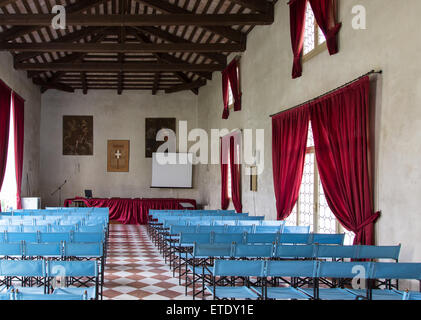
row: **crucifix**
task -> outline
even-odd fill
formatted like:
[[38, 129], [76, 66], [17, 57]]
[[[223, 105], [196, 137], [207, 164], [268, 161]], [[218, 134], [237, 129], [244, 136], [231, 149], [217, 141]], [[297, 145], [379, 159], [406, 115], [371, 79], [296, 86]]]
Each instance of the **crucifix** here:
[[122, 154], [120, 150], [116, 150], [115, 155], [114, 153], [116, 160], [117, 158], [117, 169], [119, 169], [119, 161], [122, 156]]

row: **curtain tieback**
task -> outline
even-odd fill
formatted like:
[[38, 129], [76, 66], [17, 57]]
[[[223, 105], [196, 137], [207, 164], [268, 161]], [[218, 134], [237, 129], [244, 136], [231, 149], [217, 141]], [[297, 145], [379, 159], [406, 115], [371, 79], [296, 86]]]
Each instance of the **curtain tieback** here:
[[356, 233], [361, 232], [364, 228], [370, 224], [375, 222], [380, 216], [381, 212], [379, 211], [375, 213], [368, 218], [356, 228]]
[[339, 23], [335, 25], [332, 29], [328, 31], [326, 35], [326, 39], [329, 40], [337, 35], [339, 31], [342, 26], [342, 23]]

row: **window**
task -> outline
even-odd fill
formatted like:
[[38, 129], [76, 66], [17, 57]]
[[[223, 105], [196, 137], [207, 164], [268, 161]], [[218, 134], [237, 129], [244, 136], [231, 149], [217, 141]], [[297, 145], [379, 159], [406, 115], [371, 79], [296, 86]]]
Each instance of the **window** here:
[[17, 189], [16, 181], [15, 164], [14, 136], [14, 120], [12, 106], [11, 107], [9, 136], [8, 151], [5, 176], [2, 187], [0, 193], [0, 198], [2, 211], [6, 211], [12, 209], [17, 209], [17, 201], [16, 197]]
[[[228, 81], [228, 85], [229, 99], [228, 105], [229, 109], [233, 109], [234, 107], [234, 102], [235, 104], [234, 97], [232, 91], [231, 83], [232, 82]], [[241, 87], [240, 82], [239, 62], [238, 63], [237, 72], [237, 77], [239, 84], [240, 88]]]
[[[227, 181], [228, 187], [227, 185], [228, 197], [230, 199], [232, 199], [232, 180], [231, 169], [230, 160], [228, 160], [228, 177]], [[230, 152], [228, 152], [228, 159], [230, 159]]]
[[307, 3], [306, 15], [305, 26], [304, 43], [303, 50], [303, 62], [308, 60], [327, 49], [326, 40], [324, 35], [322, 31], [319, 27], [315, 19], [313, 11], [312, 11], [310, 3]]
[[326, 200], [318, 171], [312, 129], [310, 123], [307, 144], [307, 150], [304, 167], [302, 183], [300, 189], [299, 198], [294, 208], [292, 213], [286, 220], [286, 225], [310, 226], [311, 232], [320, 233], [345, 233], [345, 244], [351, 245], [354, 238], [354, 234], [344, 229], [339, 223], [329, 207]]

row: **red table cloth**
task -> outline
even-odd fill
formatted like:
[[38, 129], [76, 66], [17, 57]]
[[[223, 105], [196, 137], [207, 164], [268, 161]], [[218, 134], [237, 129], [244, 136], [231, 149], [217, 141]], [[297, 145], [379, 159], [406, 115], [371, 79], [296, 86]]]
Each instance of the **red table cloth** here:
[[196, 209], [196, 201], [192, 199], [173, 199], [169, 198], [165, 199], [142, 199], [138, 198], [134, 199], [124, 198], [112, 198], [108, 199], [104, 198], [97, 198], [89, 199], [78, 197], [71, 199], [66, 199], [64, 203], [64, 207], [69, 207], [72, 202], [76, 200], [84, 202], [87, 207], [108, 207], [110, 212], [110, 220], [116, 220], [123, 224], [147, 224], [148, 218], [149, 210], [178, 210], [183, 209], [180, 203], [188, 203], [193, 205], [192, 210]]

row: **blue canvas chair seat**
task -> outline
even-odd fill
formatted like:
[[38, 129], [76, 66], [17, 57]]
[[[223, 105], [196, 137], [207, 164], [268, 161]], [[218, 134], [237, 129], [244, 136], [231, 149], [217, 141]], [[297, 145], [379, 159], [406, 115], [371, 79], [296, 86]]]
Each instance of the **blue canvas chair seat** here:
[[82, 295], [68, 294], [63, 295], [45, 294], [30, 294], [18, 292], [14, 296], [14, 300], [23, 300], [40, 301], [45, 300], [49, 301], [60, 300], [68, 301], [75, 300], [87, 300], [86, 296]]
[[[250, 288], [244, 286], [238, 287], [229, 287], [231, 286], [224, 287], [219, 286], [215, 287], [215, 296], [219, 299], [233, 299], [231, 298], [240, 299], [251, 299], [255, 300], [259, 298], [260, 296], [255, 291]], [[207, 285], [206, 288], [211, 294], [213, 296], [214, 294], [213, 287]]]
[[[376, 290], [372, 290], [372, 300], [402, 300], [403, 297], [403, 293], [396, 290], [380, 289], [374, 289]], [[362, 289], [358, 290], [354, 289], [345, 289], [348, 291], [354, 294], [355, 295], [366, 296], [366, 290], [362, 290]]]
[[[358, 296], [360, 296], [360, 294], [351, 292], [345, 289], [339, 288], [319, 288], [319, 299], [324, 300], [357, 300]], [[314, 291], [313, 289], [305, 288], [299, 288], [299, 291], [300, 290], [309, 296], [310, 296], [314, 299]], [[364, 289], [361, 293], [361, 297], [366, 297], [366, 293]]]
[[85, 296], [89, 300], [94, 300], [96, 296], [96, 291], [95, 287], [81, 288], [70, 287], [66, 288], [58, 288], [54, 290], [53, 295], [74, 295]]
[[[306, 300], [310, 299], [311, 296], [312, 298], [313, 292], [312, 294], [313, 289], [308, 289], [311, 293], [311, 295], [308, 295], [304, 292], [292, 287], [268, 287], [267, 289], [266, 296], [268, 299], [285, 300]], [[257, 288], [254, 290], [258, 290]]]

